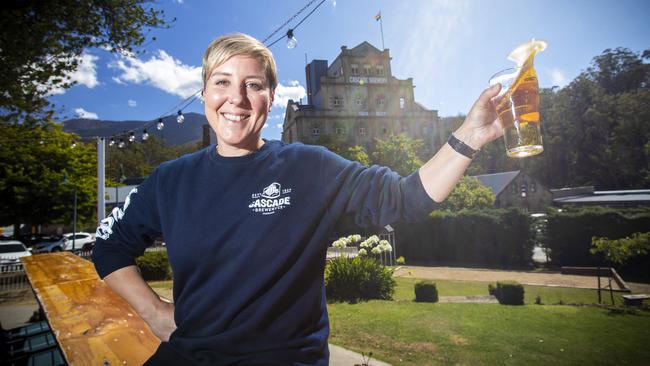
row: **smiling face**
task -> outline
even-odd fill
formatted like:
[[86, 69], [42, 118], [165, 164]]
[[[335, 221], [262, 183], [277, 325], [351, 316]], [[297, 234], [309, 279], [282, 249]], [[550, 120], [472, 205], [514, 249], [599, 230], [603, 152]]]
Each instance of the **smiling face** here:
[[218, 151], [221, 156], [242, 156], [250, 153], [260, 148], [264, 143], [261, 137], [261, 130], [265, 123], [273, 101], [274, 93], [269, 84], [263, 64], [259, 59], [247, 56], [238, 55], [232, 57], [220, 65], [214, 68], [206, 81], [203, 94], [205, 101], [205, 113], [211, 127], [215, 131], [218, 142]]

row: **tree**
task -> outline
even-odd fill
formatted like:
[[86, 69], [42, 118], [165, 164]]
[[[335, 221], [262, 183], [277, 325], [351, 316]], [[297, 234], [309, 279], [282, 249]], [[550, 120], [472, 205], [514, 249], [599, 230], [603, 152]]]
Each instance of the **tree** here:
[[147, 37], [142, 28], [166, 27], [168, 23], [163, 17], [163, 10], [156, 10], [145, 0], [89, 0], [75, 1], [67, 0], [54, 2], [32, 1], [11, 2], [3, 5], [0, 20], [0, 58], [4, 69], [0, 76], [0, 113], [4, 121], [36, 123], [52, 113], [49, 102], [45, 99], [49, 92], [56, 88], [67, 88], [73, 85], [69, 75], [78, 67], [81, 56], [85, 49], [93, 47], [100, 47], [115, 53], [132, 53], [134, 47], [141, 45]]
[[360, 163], [365, 166], [371, 165], [370, 159], [364, 147], [362, 146], [356, 145], [351, 147], [347, 148], [342, 156], [349, 160], [356, 161]]
[[463, 176], [456, 185], [445, 201], [444, 201], [440, 207], [442, 209], [452, 211], [458, 211], [464, 209], [481, 209], [492, 208], [496, 199], [496, 198], [491, 189], [485, 186], [476, 178], [467, 176]]
[[163, 162], [177, 158], [185, 154], [197, 151], [200, 147], [200, 143], [192, 142], [178, 146], [166, 146], [163, 140], [159, 139], [154, 136], [150, 136], [146, 141], [142, 142], [128, 144], [126, 148], [121, 149], [116, 146], [106, 148], [106, 177], [118, 181], [121, 176], [138, 178], [142, 177], [146, 177], [159, 165]]
[[[77, 208], [80, 223], [92, 221], [95, 210], [96, 187], [97, 183], [95, 149], [93, 145], [80, 143], [76, 135], [63, 132], [59, 124], [47, 123], [33, 128], [23, 125], [0, 125], [0, 225], [18, 225], [22, 223], [38, 224], [53, 223], [72, 223], [74, 192], [76, 188], [78, 201]], [[72, 147], [75, 141], [77, 146]]]
[[620, 239], [611, 239], [600, 237], [592, 237], [592, 249], [589, 251], [593, 254], [602, 253], [608, 262], [620, 265], [624, 264], [632, 257], [645, 255], [650, 253], [650, 232], [643, 233], [634, 233], [631, 237], [627, 237]]
[[377, 139], [371, 161], [375, 164], [389, 167], [401, 175], [405, 176], [414, 172], [420, 168], [423, 164], [418, 155], [423, 145], [421, 140], [414, 140], [404, 135], [391, 135], [385, 140]]

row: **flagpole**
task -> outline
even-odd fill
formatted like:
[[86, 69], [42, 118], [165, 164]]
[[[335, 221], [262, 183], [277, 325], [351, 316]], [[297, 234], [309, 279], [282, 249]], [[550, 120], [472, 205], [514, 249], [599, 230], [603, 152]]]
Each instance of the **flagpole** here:
[[380, 16], [379, 20], [380, 26], [381, 37], [382, 43], [382, 50], [385, 50], [384, 42], [383, 27], [383, 21], [381, 15]]

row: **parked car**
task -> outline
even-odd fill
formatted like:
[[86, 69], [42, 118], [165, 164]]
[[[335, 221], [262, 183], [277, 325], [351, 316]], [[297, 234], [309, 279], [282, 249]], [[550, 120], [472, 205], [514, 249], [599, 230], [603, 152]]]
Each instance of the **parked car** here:
[[82, 232], [78, 232], [74, 234], [74, 241], [72, 233], [64, 234], [59, 240], [51, 242], [41, 242], [35, 245], [32, 250], [33, 253], [44, 253], [64, 251], [72, 251], [74, 246], [74, 251], [84, 251], [91, 250], [95, 242], [95, 238], [93, 234]]
[[5, 265], [20, 264], [20, 258], [25, 256], [29, 256], [31, 255], [30, 251], [26, 248], [24, 244], [19, 241], [15, 240], [6, 240], [0, 241], [0, 265]]
[[61, 239], [61, 235], [37, 234], [31, 234], [27, 235], [22, 235], [14, 239], [22, 242], [26, 247], [30, 248], [34, 246], [39, 243], [46, 242], [50, 242], [57, 241]]

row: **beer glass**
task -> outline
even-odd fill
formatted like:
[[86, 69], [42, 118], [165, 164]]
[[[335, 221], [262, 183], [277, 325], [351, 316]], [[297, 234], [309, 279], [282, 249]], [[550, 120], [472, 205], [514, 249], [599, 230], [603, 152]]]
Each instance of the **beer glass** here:
[[497, 115], [503, 126], [504, 138], [506, 153], [509, 157], [519, 158], [537, 155], [543, 151], [543, 146], [540, 128], [539, 99], [539, 92], [537, 75], [533, 65], [534, 54], [531, 54], [521, 67], [503, 70], [490, 77], [489, 86], [500, 83], [502, 87], [501, 91], [492, 101], [495, 107]]

